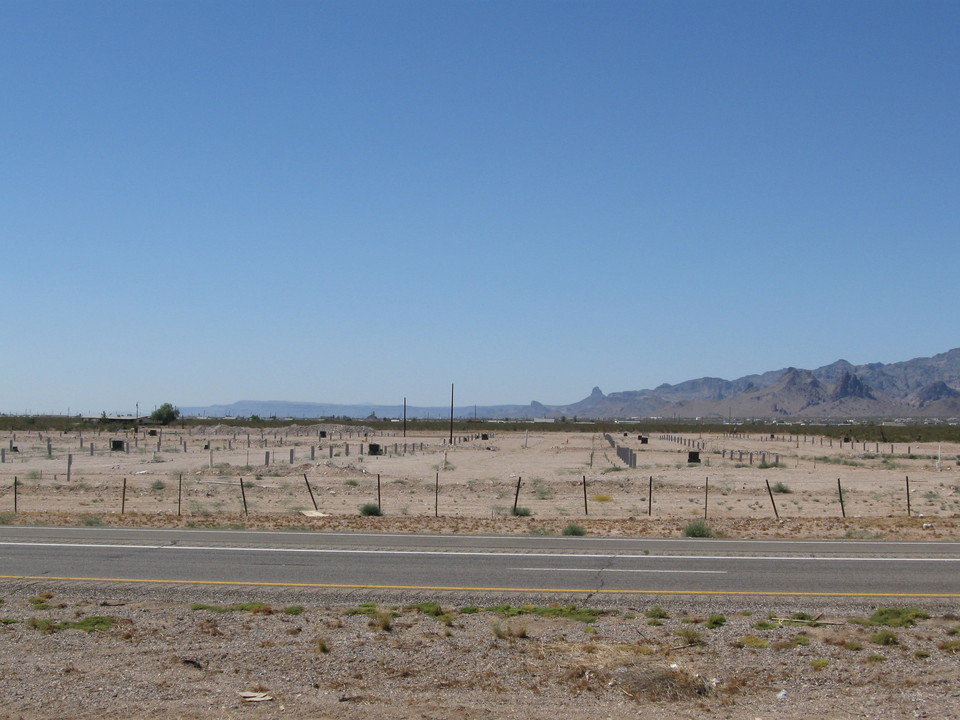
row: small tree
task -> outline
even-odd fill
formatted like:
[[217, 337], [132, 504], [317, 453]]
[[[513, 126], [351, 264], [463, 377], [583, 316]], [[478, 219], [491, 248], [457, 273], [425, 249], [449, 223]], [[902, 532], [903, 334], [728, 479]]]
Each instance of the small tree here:
[[180, 417], [180, 411], [171, 404], [169, 403], [164, 403], [150, 414], [151, 419], [166, 426]]

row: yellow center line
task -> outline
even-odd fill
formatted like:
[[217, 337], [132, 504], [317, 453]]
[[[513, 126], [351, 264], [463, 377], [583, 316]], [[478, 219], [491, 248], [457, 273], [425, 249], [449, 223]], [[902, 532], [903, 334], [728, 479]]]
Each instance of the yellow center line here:
[[630, 589], [623, 590], [599, 589], [445, 586], [308, 583], [248, 581], [182, 580], [131, 578], [114, 578], [50, 576], [0, 575], [0, 580], [29, 580], [160, 584], [277, 587], [327, 589], [410, 590], [449, 591], [498, 592], [537, 593], [655, 595], [765, 596], [820, 597], [886, 597], [909, 598], [960, 598], [960, 593], [829, 592], [781, 591], [674, 590]]

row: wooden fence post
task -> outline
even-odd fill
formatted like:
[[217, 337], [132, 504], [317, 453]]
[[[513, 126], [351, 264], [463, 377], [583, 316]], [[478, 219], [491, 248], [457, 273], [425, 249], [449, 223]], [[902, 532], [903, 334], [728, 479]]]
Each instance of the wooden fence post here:
[[911, 515], [911, 510], [910, 487], [909, 478], [910, 477], [906, 476], [906, 496], [907, 514], [909, 518]]
[[315, 510], [318, 511], [318, 507], [313, 493], [306, 474], [305, 472], [303, 475], [305, 482], [307, 488], [313, 505]]
[[844, 519], [846, 517], [843, 496], [842, 491], [841, 480], [839, 477], [837, 480], [838, 492], [839, 500], [841, 508], [842, 516]]
[[183, 473], [179, 474], [178, 491], [178, 510], [177, 515], [179, 516], [181, 515], [182, 499], [182, 474]]
[[121, 514], [125, 514], [125, 499], [126, 495], [127, 479], [123, 478], [122, 490], [121, 507]]
[[518, 480], [515, 493], [515, 501], [514, 501], [512, 514], [516, 515], [518, 503], [520, 487], [521, 487], [522, 477], [518, 477]]
[[584, 509], [585, 515], [588, 515], [587, 485], [586, 477], [583, 474], [582, 479], [583, 493]]
[[766, 486], [768, 491], [768, 493], [776, 518], [779, 519], [779, 514], [774, 500], [772, 491], [768, 479], [765, 479]]
[[704, 520], [708, 519], [707, 518], [708, 508], [709, 484], [709, 479], [708, 476], [705, 480], [705, 485], [704, 508]]
[[652, 515], [652, 500], [653, 480], [652, 476], [649, 477], [648, 498], [648, 517]]
[[241, 476], [240, 481], [240, 486], [242, 499], [244, 510], [244, 514], [247, 515], [248, 513], [247, 503], [245, 495], [245, 491], [243, 479]]

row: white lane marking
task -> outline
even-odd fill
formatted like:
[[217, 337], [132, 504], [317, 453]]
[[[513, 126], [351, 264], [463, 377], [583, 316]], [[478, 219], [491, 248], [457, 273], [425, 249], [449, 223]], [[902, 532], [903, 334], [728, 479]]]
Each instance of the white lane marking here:
[[5, 546], [53, 547], [103, 548], [118, 549], [160, 549], [166, 546], [123, 544], [107, 544], [85, 543], [74, 543], [14, 542], [0, 541], [0, 545]]
[[585, 572], [594, 573], [601, 572], [605, 573], [614, 572], [643, 573], [678, 574], [728, 574], [727, 571], [711, 570], [666, 570], [644, 569], [622, 569], [600, 568], [593, 569], [587, 568], [547, 568], [515, 567], [508, 570], [523, 571], [546, 572]]
[[[242, 535], [273, 535], [287, 537], [305, 536], [309, 537], [380, 538], [419, 538], [429, 540], [458, 540], [462, 538], [489, 540], [513, 540], [537, 543], [557, 541], [561, 538], [502, 535], [456, 535], [397, 533], [342, 533], [318, 531], [313, 532], [291, 531], [191, 529], [135, 528], [109, 528], [109, 532], [138, 533], [186, 534], [190, 533], [203, 534], [224, 533]], [[718, 545], [769, 543], [789, 545], [830, 545], [853, 546], [860, 545], [883, 546], [904, 546], [913, 545], [929, 547], [958, 546], [960, 542], [952, 541], [896, 541], [846, 540], [798, 540], [776, 539], [749, 540], [744, 539], [713, 539], [705, 542]], [[597, 536], [584, 538], [568, 538], [570, 544], [583, 540], [590, 542], [624, 542], [644, 544], [659, 543], [675, 543], [692, 544], [706, 541], [696, 538], [642, 538]], [[29, 530], [40, 530], [51, 532], [71, 529], [46, 526], [16, 526], [16, 531]]]
[[478, 551], [381, 550], [292, 548], [229, 547], [219, 546], [147, 545], [120, 544], [1, 542], [0, 546], [58, 547], [169, 550], [179, 550], [217, 552], [258, 552], [281, 553], [335, 554], [404, 555], [470, 556], [485, 557], [568, 558], [650, 560], [691, 560], [774, 561], [778, 562], [793, 561], [818, 562], [838, 561], [861, 562], [937, 562], [960, 563], [960, 558], [941, 558], [853, 557], [805, 557], [759, 556], [603, 554], [573, 553], [529, 553]]

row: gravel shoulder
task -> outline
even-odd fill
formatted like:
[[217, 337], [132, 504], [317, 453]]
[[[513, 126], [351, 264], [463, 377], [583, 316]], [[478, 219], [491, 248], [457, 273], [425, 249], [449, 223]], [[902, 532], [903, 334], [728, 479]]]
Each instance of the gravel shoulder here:
[[[40, 720], [59, 718], [362, 718], [599, 718], [636, 715], [656, 719], [711, 716], [725, 718], [960, 718], [960, 690], [956, 684], [960, 646], [960, 612], [955, 601], [925, 601], [926, 615], [910, 628], [860, 624], [878, 608], [865, 600], [695, 597], [645, 598], [641, 606], [606, 598], [578, 598], [579, 614], [539, 597], [472, 597], [450, 594], [285, 592], [279, 589], [168, 587], [6, 581], [0, 585], [0, 664], [9, 694], [0, 717]], [[818, 622], [796, 622], [797, 612]]]

